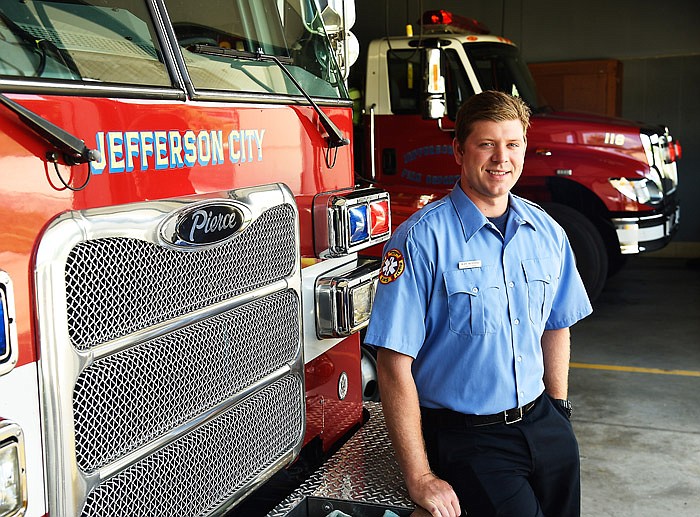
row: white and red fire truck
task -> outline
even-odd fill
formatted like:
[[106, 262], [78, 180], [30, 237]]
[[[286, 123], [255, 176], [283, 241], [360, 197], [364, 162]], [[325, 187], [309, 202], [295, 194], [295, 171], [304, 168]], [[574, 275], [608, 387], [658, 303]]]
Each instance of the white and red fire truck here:
[[[377, 188], [354, 188], [351, 103], [315, 0], [213, 0], [201, 3], [178, 0], [15, 0], [0, 3], [0, 192], [3, 198], [0, 255], [0, 516], [221, 516], [309, 446], [326, 452], [364, 419], [358, 331], [367, 324], [378, 267], [377, 260], [359, 260], [357, 252], [389, 238], [389, 194]], [[336, 505], [327, 498], [308, 500], [326, 513]], [[346, 467], [346, 481], [360, 471]], [[360, 494], [369, 486], [353, 482]], [[351, 492], [341, 481], [341, 495]]]
[[665, 127], [585, 114], [555, 112], [541, 105], [532, 77], [516, 46], [506, 38], [489, 34], [489, 30], [480, 22], [444, 10], [426, 12], [411, 36], [381, 38], [369, 44], [364, 84], [354, 85], [364, 96], [359, 102], [364, 114], [356, 136], [358, 169], [364, 178], [391, 193], [393, 224], [397, 225], [426, 203], [444, 195], [456, 182], [458, 175], [451, 149], [455, 117], [458, 107], [471, 95], [491, 88], [522, 97], [533, 109], [524, 172], [514, 191], [541, 204], [566, 230], [577, 258], [578, 266], [591, 299], [600, 294], [609, 273], [620, 268], [626, 255], [659, 249], [669, 243], [679, 224], [678, 174], [675, 161], [680, 157], [680, 146]]

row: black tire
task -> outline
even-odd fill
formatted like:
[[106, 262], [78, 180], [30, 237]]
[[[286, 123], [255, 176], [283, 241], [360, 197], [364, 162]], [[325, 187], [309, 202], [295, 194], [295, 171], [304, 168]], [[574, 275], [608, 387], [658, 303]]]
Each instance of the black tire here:
[[542, 205], [546, 212], [556, 220], [563, 228], [567, 234], [575, 256], [577, 266], [590, 300], [595, 300], [600, 294], [605, 284], [608, 274], [608, 257], [604, 241], [594, 224], [581, 213], [565, 205], [552, 203]]

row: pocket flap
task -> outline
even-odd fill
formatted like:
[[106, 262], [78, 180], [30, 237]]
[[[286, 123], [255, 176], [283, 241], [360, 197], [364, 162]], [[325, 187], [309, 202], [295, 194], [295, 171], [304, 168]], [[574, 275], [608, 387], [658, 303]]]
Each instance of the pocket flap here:
[[448, 296], [460, 293], [465, 293], [476, 297], [479, 293], [478, 276], [473, 273], [474, 270], [466, 269], [464, 270], [456, 270], [444, 272], [443, 275], [445, 286]]
[[527, 259], [522, 261], [522, 265], [525, 276], [528, 283], [538, 281], [544, 282], [548, 284], [552, 282], [555, 274], [555, 264], [553, 260], [549, 258], [542, 259]]

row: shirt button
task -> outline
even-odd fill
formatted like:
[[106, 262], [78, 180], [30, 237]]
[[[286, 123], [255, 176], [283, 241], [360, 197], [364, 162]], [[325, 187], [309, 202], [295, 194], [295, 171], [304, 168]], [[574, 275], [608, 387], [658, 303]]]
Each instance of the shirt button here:
[[546, 279], [549, 280], [551, 279], [551, 275], [547, 274], [549, 275], [546, 275]]
[[522, 356], [518, 356], [517, 358], [517, 362], [522, 362]]
[[513, 322], [515, 325], [519, 325], [520, 321], [520, 320], [516, 318]]
[[513, 286], [514, 288], [514, 281], [513, 283], [512, 281], [508, 283], [508, 286], [512, 288]]
[[473, 293], [478, 293], [479, 289], [476, 287], [475, 286], [472, 290]]

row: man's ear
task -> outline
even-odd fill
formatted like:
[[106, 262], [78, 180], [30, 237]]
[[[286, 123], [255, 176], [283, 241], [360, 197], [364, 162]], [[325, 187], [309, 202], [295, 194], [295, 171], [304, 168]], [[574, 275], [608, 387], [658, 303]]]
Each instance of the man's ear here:
[[453, 153], [456, 163], [461, 166], [462, 165], [463, 157], [463, 149], [462, 147], [456, 138], [453, 138], [452, 145], [453, 149]]

